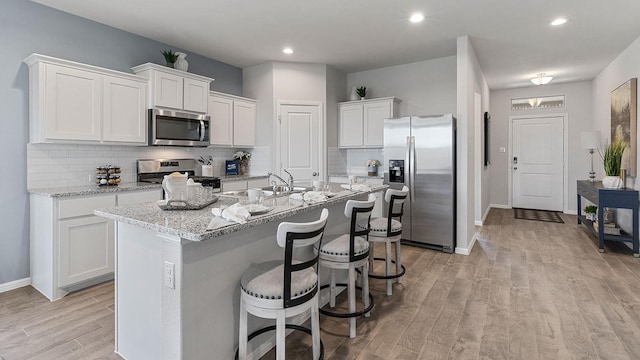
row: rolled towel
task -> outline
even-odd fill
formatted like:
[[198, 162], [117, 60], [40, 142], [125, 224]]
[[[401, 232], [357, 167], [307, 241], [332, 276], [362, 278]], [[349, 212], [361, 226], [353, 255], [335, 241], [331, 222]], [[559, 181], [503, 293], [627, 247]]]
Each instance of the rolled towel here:
[[213, 215], [221, 217], [226, 220], [242, 224], [246, 223], [247, 219], [251, 216], [250, 215], [249, 211], [239, 203], [236, 203], [224, 209], [216, 208], [212, 208], [211, 212]]
[[327, 196], [320, 192], [316, 191], [309, 191], [303, 194], [303, 200], [309, 203], [314, 202], [322, 202], [327, 200]]
[[369, 185], [367, 184], [351, 184], [353, 185], [347, 184], [341, 184], [341, 187], [344, 189], [349, 189], [355, 191], [371, 191], [371, 189]]

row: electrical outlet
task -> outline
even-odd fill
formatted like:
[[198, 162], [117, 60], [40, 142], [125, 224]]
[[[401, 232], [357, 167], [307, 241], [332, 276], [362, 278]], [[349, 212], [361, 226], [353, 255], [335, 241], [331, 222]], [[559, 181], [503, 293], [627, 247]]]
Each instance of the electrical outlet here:
[[499, 151], [500, 153], [504, 153], [506, 152], [506, 148], [504, 147], [499, 147]]
[[164, 265], [164, 285], [169, 288], [174, 289], [175, 289], [175, 264], [165, 260]]

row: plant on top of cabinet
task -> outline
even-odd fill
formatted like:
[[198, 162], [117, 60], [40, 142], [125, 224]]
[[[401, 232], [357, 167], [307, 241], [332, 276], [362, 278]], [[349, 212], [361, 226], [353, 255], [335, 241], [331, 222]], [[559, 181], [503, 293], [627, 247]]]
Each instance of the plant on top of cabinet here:
[[162, 51], [162, 55], [163, 55], [166, 62], [166, 66], [172, 68], [174, 67], [174, 64], [178, 58], [178, 54], [173, 52], [173, 49], [168, 49], [170, 50], [166, 50]]
[[360, 96], [361, 100], [364, 100], [366, 96], [367, 91], [365, 86], [361, 86], [363, 87], [358, 87], [356, 90], [357, 95]]

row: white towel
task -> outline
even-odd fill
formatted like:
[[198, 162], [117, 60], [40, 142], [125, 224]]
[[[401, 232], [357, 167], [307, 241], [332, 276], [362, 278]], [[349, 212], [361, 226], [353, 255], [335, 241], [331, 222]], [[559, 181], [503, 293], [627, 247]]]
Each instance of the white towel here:
[[309, 191], [303, 194], [303, 200], [309, 203], [316, 202], [322, 202], [327, 200], [327, 196], [320, 192], [316, 191]]
[[249, 211], [239, 203], [236, 203], [228, 207], [223, 210], [219, 208], [212, 208], [211, 211], [213, 215], [221, 217], [226, 220], [242, 224], [246, 223], [247, 219], [251, 216], [250, 215]]
[[371, 191], [371, 189], [369, 185], [365, 184], [351, 184], [353, 185], [347, 184], [341, 184], [341, 187], [344, 189], [349, 189], [355, 191], [364, 191], [362, 192], [368, 191], [366, 192]]

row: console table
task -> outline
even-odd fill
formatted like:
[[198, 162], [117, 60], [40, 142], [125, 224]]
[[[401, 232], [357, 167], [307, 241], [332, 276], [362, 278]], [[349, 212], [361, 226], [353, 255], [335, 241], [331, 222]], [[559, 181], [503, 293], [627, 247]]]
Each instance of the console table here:
[[[592, 182], [584, 180], [577, 180], [577, 200], [578, 224], [585, 223], [592, 232], [598, 237], [599, 245], [599, 251], [604, 253], [604, 240], [610, 241], [627, 242], [631, 242], [633, 247], [633, 253], [634, 257], [640, 257], [640, 253], [638, 236], [639, 222], [638, 215], [639, 191], [631, 189], [608, 189], [603, 187], [601, 182]], [[624, 233], [620, 235], [610, 235], [604, 233], [603, 218], [604, 207], [615, 208], [624, 208], [633, 210], [633, 232], [631, 235]], [[593, 222], [587, 219], [582, 214], [582, 208], [581, 203], [582, 197], [597, 205], [598, 209], [598, 222], [599, 226], [597, 232], [593, 227]]]

